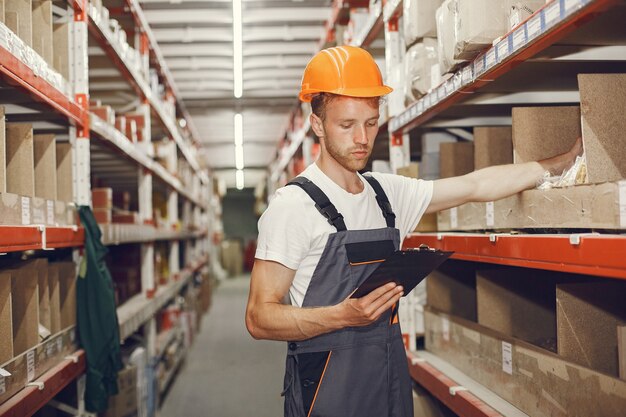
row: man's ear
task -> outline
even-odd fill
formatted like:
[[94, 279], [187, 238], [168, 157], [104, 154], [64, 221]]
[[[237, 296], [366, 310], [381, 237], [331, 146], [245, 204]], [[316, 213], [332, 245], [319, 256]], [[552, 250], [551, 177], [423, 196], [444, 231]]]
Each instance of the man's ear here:
[[324, 130], [323, 123], [320, 117], [319, 117], [313, 113], [311, 113], [310, 118], [310, 124], [313, 131], [318, 138], [323, 139], [325, 134]]

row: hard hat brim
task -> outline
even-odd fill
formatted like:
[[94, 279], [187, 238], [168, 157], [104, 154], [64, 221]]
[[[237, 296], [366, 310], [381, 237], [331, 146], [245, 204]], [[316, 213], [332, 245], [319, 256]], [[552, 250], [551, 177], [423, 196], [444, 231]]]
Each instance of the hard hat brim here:
[[329, 93], [344, 96], [359, 98], [369, 98], [385, 96], [394, 90], [390, 87], [386, 86], [382, 86], [358, 88], [349, 88], [351, 89], [342, 88], [330, 91], [314, 90], [304, 90], [300, 92], [299, 99], [303, 102], [311, 102], [314, 95], [321, 93]]

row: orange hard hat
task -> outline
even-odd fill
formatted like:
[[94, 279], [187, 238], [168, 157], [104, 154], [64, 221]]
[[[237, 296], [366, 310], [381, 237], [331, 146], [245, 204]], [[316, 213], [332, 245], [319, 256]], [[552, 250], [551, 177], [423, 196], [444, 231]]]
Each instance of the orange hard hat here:
[[379, 97], [390, 93], [394, 89], [384, 85], [380, 71], [376, 63], [370, 54], [362, 48], [350, 46], [340, 46], [321, 50], [311, 59], [304, 72], [299, 98], [304, 102], [310, 102], [314, 95], [320, 93], [330, 93], [354, 97]]

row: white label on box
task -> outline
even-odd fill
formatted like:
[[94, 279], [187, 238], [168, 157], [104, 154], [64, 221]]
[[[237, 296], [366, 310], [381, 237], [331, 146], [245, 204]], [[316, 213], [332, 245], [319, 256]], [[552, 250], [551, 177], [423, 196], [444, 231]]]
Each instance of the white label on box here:
[[561, 14], [560, 7], [560, 1], [554, 1], [544, 9], [545, 23], [547, 28], [557, 23], [560, 19]]
[[22, 219], [22, 225], [30, 225], [31, 221], [30, 206], [30, 199], [27, 197], [21, 197]]
[[619, 199], [620, 219], [620, 225], [622, 228], [626, 228], [626, 181], [621, 181], [618, 183], [619, 191]]
[[73, 344], [75, 340], [75, 331], [73, 328], [70, 332], [70, 339]]
[[0, 395], [4, 394], [6, 391], [5, 382], [5, 378], [4, 376], [0, 376]]
[[527, 28], [528, 38], [529, 40], [533, 39], [541, 34], [541, 18], [540, 14], [538, 14], [534, 16], [527, 22]]
[[512, 38], [513, 46], [513, 50], [516, 51], [527, 43], [526, 33], [524, 25], [514, 32]]
[[62, 337], [58, 337], [56, 341], [57, 349], [58, 352], [61, 352], [63, 349], [63, 339]]
[[33, 205], [33, 224], [45, 224], [45, 213], [43, 207], [35, 205]]
[[506, 342], [502, 342], [502, 368], [504, 372], [510, 375], [514, 374], [513, 373], [512, 352], [512, 345]]
[[35, 352], [36, 351], [32, 350], [27, 353], [27, 382], [31, 382], [35, 377]]
[[0, 377], [2, 377], [2, 378], [11, 376], [12, 374], [5, 369], [4, 368], [0, 368]]
[[456, 229], [458, 226], [458, 211], [457, 207], [455, 207], [450, 209], [450, 226], [452, 229]]
[[486, 226], [490, 227], [494, 227], [495, 223], [494, 202], [487, 202], [486, 205]]
[[509, 56], [509, 37], [506, 37], [499, 42], [498, 42], [496, 46], [497, 54], [497, 58], [498, 62], [501, 62]]
[[47, 224], [50, 225], [54, 225], [55, 221], [55, 210], [54, 201], [50, 200], [47, 200]]
[[488, 50], [485, 56], [485, 63], [486, 69], [489, 69], [493, 67], [497, 64], [495, 48], [490, 48], [492, 49]]
[[449, 319], [446, 317], [442, 317], [441, 320], [442, 320], [441, 325], [442, 323], [442, 335], [443, 339], [446, 343], [450, 341], [450, 326]]

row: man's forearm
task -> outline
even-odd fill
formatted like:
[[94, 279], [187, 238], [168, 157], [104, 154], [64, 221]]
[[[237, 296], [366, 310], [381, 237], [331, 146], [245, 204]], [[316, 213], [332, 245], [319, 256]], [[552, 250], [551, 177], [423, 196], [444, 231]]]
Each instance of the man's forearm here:
[[252, 319], [254, 326], [251, 332], [255, 338], [284, 341], [297, 341], [304, 340], [345, 327], [340, 318], [338, 306], [312, 308], [302, 308], [276, 303], [266, 303], [255, 308]]
[[571, 166], [576, 156], [571, 151], [542, 161], [489, 167], [475, 172], [469, 175], [476, 184], [476, 192], [472, 199], [474, 201], [495, 201], [537, 186], [543, 178], [547, 171], [552, 175], [559, 175]]

